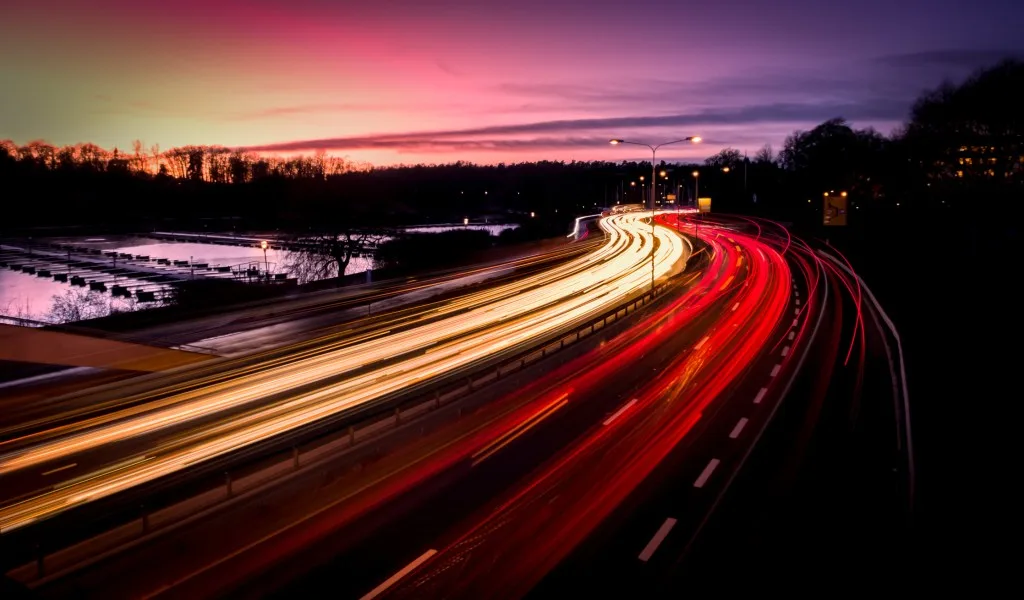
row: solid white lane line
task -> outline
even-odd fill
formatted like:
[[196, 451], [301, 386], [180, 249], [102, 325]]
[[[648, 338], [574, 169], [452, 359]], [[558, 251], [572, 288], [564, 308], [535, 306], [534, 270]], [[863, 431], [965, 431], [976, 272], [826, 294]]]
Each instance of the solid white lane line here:
[[637, 402], [637, 399], [634, 398], [627, 403], [602, 423], [607, 426], [617, 418], [623, 413]]
[[430, 549], [391, 577], [362, 597], [361, 600], [371, 600], [384, 592], [405, 576], [415, 569], [438, 552], [434, 549]]
[[666, 520], [638, 556], [639, 560], [646, 562], [648, 561], [677, 522], [675, 518], [667, 518]]
[[736, 439], [740, 434], [747, 423], [748, 419], [744, 417], [739, 419], [739, 420], [730, 433], [728, 438]]
[[695, 350], [699, 350], [708, 340], [710, 336], [704, 336], [694, 347]]
[[790, 346], [784, 346], [781, 352], [781, 356], [785, 357], [786, 356], [788, 355], [790, 348]]
[[72, 463], [67, 465], [48, 471], [42, 473], [42, 476], [46, 476], [75, 467], [78, 463]]
[[795, 331], [791, 331], [788, 336], [787, 339], [791, 341], [794, 340], [796, 332]]
[[718, 458], [712, 458], [698, 478], [694, 483], [694, 487], [698, 488], [702, 488], [710, 477], [720, 462]]
[[781, 364], [776, 364], [773, 368], [770, 374], [771, 377], [775, 377], [777, 375], [781, 368]]
[[753, 402], [756, 404], [759, 404], [767, 393], [767, 387], [762, 387], [759, 391], [755, 397]]
[[733, 312], [737, 310], [739, 306], [739, 302], [738, 302], [733, 305], [732, 310]]

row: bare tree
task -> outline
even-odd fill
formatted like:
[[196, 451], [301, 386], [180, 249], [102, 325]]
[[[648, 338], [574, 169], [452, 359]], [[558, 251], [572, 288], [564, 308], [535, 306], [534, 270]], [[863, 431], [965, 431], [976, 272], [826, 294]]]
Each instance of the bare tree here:
[[106, 298], [100, 292], [80, 290], [66, 290], [64, 294], [52, 296], [52, 308], [45, 319], [53, 323], [70, 323], [104, 316], [110, 313], [110, 306]]
[[189, 154], [187, 148], [177, 147], [169, 150], [162, 155], [166, 162], [171, 176], [177, 179], [185, 179], [188, 172], [189, 162]]
[[758, 150], [754, 157], [754, 162], [758, 164], [774, 164], [776, 159], [772, 146], [770, 144], [766, 144]]
[[285, 260], [288, 272], [302, 283], [343, 276], [354, 255], [366, 253], [388, 237], [382, 230], [366, 229], [352, 229], [336, 233], [324, 233], [303, 237], [296, 241], [295, 249], [288, 252]]
[[132, 147], [133, 152], [130, 160], [131, 170], [135, 173], [149, 173], [149, 162], [144, 145], [141, 140], [133, 140]]
[[709, 167], [721, 168], [725, 167], [734, 168], [738, 165], [742, 164], [743, 160], [743, 155], [739, 150], [732, 148], [726, 148], [705, 160], [705, 165]]

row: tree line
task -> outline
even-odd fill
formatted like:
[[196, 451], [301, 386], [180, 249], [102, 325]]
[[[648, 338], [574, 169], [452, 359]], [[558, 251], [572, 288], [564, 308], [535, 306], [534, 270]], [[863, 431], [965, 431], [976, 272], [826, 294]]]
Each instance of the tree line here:
[[[459, 221], [466, 217], [523, 220], [531, 213], [546, 220], [568, 222], [577, 215], [620, 202], [639, 202], [651, 172], [650, 162], [556, 161], [487, 165], [463, 163], [375, 168], [318, 152], [306, 156], [270, 157], [217, 146], [187, 146], [164, 151], [135, 142], [131, 151], [106, 150], [92, 144], [57, 147], [37, 140], [21, 146], [0, 141], [0, 180], [10, 193], [2, 226], [7, 232], [47, 226], [84, 226], [131, 229], [174, 226], [196, 229], [279, 229], [301, 232], [410, 223]], [[750, 157], [728, 147], [700, 164], [658, 164], [658, 197], [673, 193], [690, 200], [698, 184], [701, 196], [713, 196], [716, 210], [759, 213], [794, 220], [811, 218], [824, 191], [845, 190], [851, 204], [868, 211], [892, 209], [898, 203], [925, 210], [983, 200], [1007, 210], [1020, 210], [1016, 201], [1024, 189], [1024, 126], [1020, 117], [1024, 87], [1024, 63], [1008, 60], [977, 73], [957, 86], [948, 82], [921, 95], [910, 108], [907, 123], [889, 136], [870, 129], [854, 129], [841, 116], [789, 136], [777, 154], [768, 145]]]

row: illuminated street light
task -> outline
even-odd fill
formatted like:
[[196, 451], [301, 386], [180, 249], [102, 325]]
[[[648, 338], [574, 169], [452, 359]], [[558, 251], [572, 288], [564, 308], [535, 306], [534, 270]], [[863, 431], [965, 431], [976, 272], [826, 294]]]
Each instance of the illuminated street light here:
[[269, 265], [267, 257], [267, 251], [269, 245], [267, 241], [264, 240], [260, 242], [260, 246], [264, 253], [265, 259], [265, 270], [267, 278], [269, 279]]
[[847, 195], [848, 195], [846, 191], [842, 191], [840, 195], [842, 196], [840, 197], [847, 197]]
[[466, 218], [464, 218], [463, 223], [464, 225], [468, 225], [469, 224], [469, 220], [468, 217]]
[[659, 174], [663, 177], [666, 177], [667, 179], [667, 173], [665, 170], [661, 170]]
[[530, 216], [532, 218], [536, 217], [535, 216], [535, 212], [533, 211], [531, 211]]
[[729, 173], [730, 171], [730, 167], [727, 166], [722, 168], [722, 172], [725, 173]]
[[[682, 139], [665, 142], [661, 144], [655, 145], [641, 143], [620, 139], [610, 139], [611, 145], [626, 144], [644, 146], [648, 148], [652, 151], [652, 175], [651, 179], [652, 185], [650, 191], [650, 209], [652, 212], [651, 219], [652, 237], [654, 233], [655, 224], [654, 213], [655, 209], [656, 177], [656, 156], [657, 150], [663, 146], [687, 142], [698, 143], [702, 140], [699, 136], [689, 136]], [[653, 243], [650, 251], [651, 257], [651, 292], [653, 297], [655, 284], [654, 257]]]
[[699, 171], [695, 170], [691, 173], [695, 179], [695, 197], [694, 206], [699, 208]]

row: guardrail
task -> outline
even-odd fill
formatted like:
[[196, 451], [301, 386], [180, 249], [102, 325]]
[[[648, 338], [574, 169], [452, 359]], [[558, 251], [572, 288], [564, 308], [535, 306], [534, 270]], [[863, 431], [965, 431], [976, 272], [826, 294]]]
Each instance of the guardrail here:
[[[72, 510], [22, 531], [14, 531], [0, 539], [4, 547], [3, 565], [9, 577], [33, 586], [62, 576], [147, 539], [230, 506], [232, 502], [287, 482], [291, 477], [320, 466], [343, 453], [381, 437], [403, 425], [444, 408], [485, 387], [573, 345], [651, 303], [679, 280], [676, 274], [657, 287], [599, 315], [570, 326], [512, 354], [483, 361], [441, 381], [414, 386], [374, 404], [375, 408], [340, 415], [317, 422], [282, 440], [249, 448], [229, 457], [209, 462], [192, 483], [183, 484], [180, 477], [171, 476], [163, 485], [148, 486]], [[82, 526], [83, 512], [88, 523]]]

